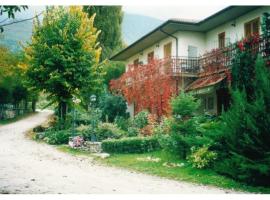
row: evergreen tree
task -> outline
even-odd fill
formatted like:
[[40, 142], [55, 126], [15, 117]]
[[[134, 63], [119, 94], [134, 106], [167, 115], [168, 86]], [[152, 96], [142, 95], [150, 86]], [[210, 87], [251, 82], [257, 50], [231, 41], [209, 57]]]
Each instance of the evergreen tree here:
[[261, 57], [259, 57], [256, 62], [255, 73], [255, 77], [252, 83], [254, 90], [254, 100], [248, 100], [246, 89], [241, 90], [237, 89], [232, 92], [232, 105], [230, 110], [222, 116], [223, 126], [222, 125], [223, 136], [219, 143], [223, 144], [220, 150], [220, 156], [223, 159], [217, 163], [215, 169], [219, 172], [231, 176], [231, 177], [251, 184], [270, 185], [269, 178], [270, 180], [270, 120], [270, 73]]
[[113, 54], [120, 50], [123, 46], [123, 44], [121, 34], [121, 28], [123, 16], [122, 7], [120, 6], [84, 6], [84, 11], [88, 13], [89, 16], [96, 14], [94, 25], [95, 27], [101, 31], [99, 38], [100, 45], [102, 48], [101, 60], [105, 60], [106, 58], [110, 58]]

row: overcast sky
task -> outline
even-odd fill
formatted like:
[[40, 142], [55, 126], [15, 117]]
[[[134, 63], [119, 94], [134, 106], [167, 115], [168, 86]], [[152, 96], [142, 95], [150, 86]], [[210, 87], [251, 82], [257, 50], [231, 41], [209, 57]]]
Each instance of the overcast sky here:
[[217, 6], [181, 6], [178, 5], [174, 6], [123, 6], [123, 11], [130, 13], [145, 15], [163, 20], [166, 20], [170, 18], [178, 18], [189, 19], [193, 19], [197, 20], [205, 18], [214, 13], [226, 7], [221, 5]]
[[[178, 6], [180, 5], [172, 6], [146, 6], [148, 5], [140, 6], [134, 6], [130, 5], [128, 6], [124, 6], [122, 7], [124, 12], [143, 15], [152, 17], [160, 19], [164, 21], [167, 20], [171, 18], [176, 18], [189, 19], [200, 20], [207, 17], [216, 12], [226, 7], [221, 5], [217, 6], [193, 6]], [[17, 18], [22, 18], [22, 16], [27, 17], [31, 17], [35, 12], [35, 10], [37, 14], [41, 12], [45, 7], [46, 6], [30, 6], [29, 9], [21, 13], [16, 14]]]

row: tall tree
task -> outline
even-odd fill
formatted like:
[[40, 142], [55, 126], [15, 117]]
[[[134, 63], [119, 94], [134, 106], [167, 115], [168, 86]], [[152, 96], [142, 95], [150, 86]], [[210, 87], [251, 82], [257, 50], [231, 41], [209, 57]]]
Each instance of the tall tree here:
[[37, 21], [35, 24], [34, 31], [31, 44], [27, 47], [25, 49], [30, 65], [28, 72], [29, 80], [32, 85], [39, 90], [50, 94], [51, 99], [58, 103], [58, 115], [61, 120], [65, 120], [67, 109], [67, 104], [70, 103], [73, 96], [81, 97], [82, 90], [88, 92], [96, 89], [101, 82], [99, 72], [100, 68], [98, 65], [101, 49], [97, 44], [97, 40], [99, 32], [94, 26], [94, 15], [89, 18], [86, 13], [82, 11], [82, 7], [78, 6], [73, 6], [69, 7], [48, 7], [44, 16], [42, 25]]
[[100, 36], [99, 39], [100, 45], [102, 48], [101, 60], [103, 60], [110, 57], [115, 53], [122, 48], [123, 44], [121, 34], [121, 27], [123, 16], [122, 7], [120, 6], [84, 6], [84, 11], [88, 13], [89, 16], [96, 14], [94, 25], [97, 29], [101, 30]]

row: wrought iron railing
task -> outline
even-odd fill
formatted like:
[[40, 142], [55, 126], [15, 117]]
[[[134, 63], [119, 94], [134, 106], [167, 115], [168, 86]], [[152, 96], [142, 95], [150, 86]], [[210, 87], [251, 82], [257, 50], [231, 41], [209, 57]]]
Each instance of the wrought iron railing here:
[[[240, 44], [241, 46], [241, 42], [237, 42], [227, 46], [223, 48], [212, 49], [210, 52], [206, 52], [203, 56], [193, 58], [183, 57], [173, 57], [167, 60], [165, 66], [170, 67], [170, 73], [174, 76], [180, 76], [188, 74], [193, 74], [201, 75], [209, 73], [218, 72], [230, 68], [232, 65], [233, 59]], [[253, 38], [249, 38], [250, 42], [249, 51], [255, 54], [261, 54], [262, 57], [265, 58], [266, 62], [270, 63], [270, 38], [262, 36], [253, 36]], [[242, 43], [248, 41], [248, 39], [243, 39]]]

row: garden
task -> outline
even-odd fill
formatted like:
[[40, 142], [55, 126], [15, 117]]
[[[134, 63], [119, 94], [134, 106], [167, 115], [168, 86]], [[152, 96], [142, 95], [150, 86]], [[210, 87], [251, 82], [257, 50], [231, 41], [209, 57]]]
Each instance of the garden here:
[[[110, 80], [118, 78], [126, 71], [123, 63], [108, 61], [109, 56], [124, 46], [121, 40], [121, 35], [113, 33], [108, 43], [104, 23], [113, 24], [110, 20], [121, 22], [121, 7], [110, 11], [112, 15], [106, 20], [98, 13], [98, 7], [90, 7], [71, 6], [67, 7], [48, 7], [41, 23], [39, 19], [35, 19], [32, 41], [23, 47], [23, 57], [14, 57], [14, 66], [18, 66], [23, 71], [17, 74], [18, 69], [11, 72], [6, 71], [7, 76], [1, 79], [8, 89], [0, 88], [0, 94], [8, 93], [0, 105], [13, 103], [15, 107], [24, 103], [27, 107], [29, 100], [33, 102], [33, 111], [37, 101], [36, 97], [40, 94], [44, 95], [42, 99], [42, 108], [52, 107], [55, 113], [45, 125], [41, 125], [33, 129], [32, 135], [35, 140], [45, 142], [51, 145], [56, 145], [60, 150], [77, 155], [82, 154], [92, 156], [88, 151], [83, 148], [85, 144], [99, 144], [103, 152], [109, 153], [110, 157], [104, 159], [96, 158], [102, 163], [131, 169], [159, 176], [243, 191], [269, 193], [270, 189], [270, 87], [269, 54], [261, 55], [252, 48], [257, 41], [253, 38], [243, 40], [235, 45], [236, 50], [231, 70], [232, 83], [229, 87], [231, 98], [230, 108], [220, 116], [211, 116], [206, 113], [199, 113], [200, 99], [188, 93], [182, 92], [178, 95], [171, 95], [171, 88], [164, 87], [163, 96], [158, 100], [168, 99], [168, 104], [159, 107], [158, 115], [153, 114], [146, 109], [140, 109], [133, 118], [127, 112], [127, 102], [122, 95], [110, 90]], [[269, 16], [265, 16], [263, 27], [265, 37], [270, 38]], [[22, 78], [12, 82], [18, 84], [11, 87], [7, 80], [15, 75]], [[142, 93], [132, 94], [137, 98]], [[171, 81], [163, 77], [166, 83]], [[143, 99], [143, 103], [148, 105], [147, 101]]]

